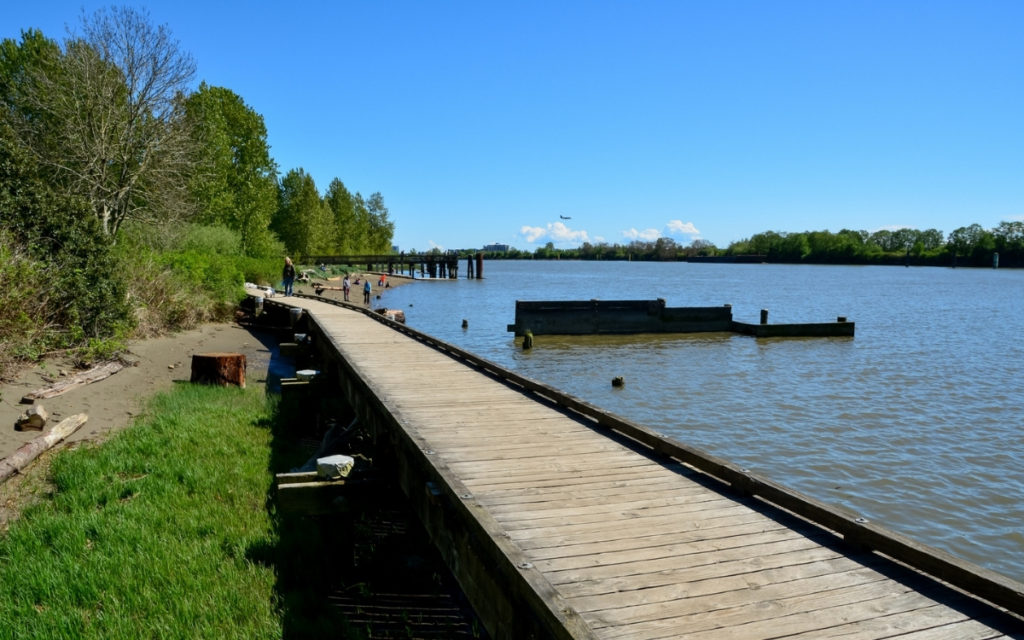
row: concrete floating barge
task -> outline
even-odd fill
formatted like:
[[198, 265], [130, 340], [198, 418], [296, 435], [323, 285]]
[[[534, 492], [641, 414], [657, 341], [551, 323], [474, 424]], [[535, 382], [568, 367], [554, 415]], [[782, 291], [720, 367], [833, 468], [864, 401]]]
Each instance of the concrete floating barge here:
[[759, 337], [854, 337], [855, 324], [840, 316], [836, 322], [767, 324], [767, 310], [762, 310], [760, 325], [733, 321], [731, 305], [712, 307], [667, 307], [664, 298], [654, 300], [516, 301], [515, 323], [508, 325], [507, 330], [521, 337], [528, 331], [535, 335], [579, 335], [612, 334], [725, 332], [732, 332]]

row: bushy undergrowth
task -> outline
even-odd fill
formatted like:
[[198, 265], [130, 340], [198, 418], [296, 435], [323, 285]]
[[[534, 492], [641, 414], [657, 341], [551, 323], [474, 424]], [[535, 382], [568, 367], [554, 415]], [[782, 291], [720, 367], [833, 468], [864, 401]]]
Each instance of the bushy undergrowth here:
[[0, 232], [0, 327], [5, 328], [0, 334], [0, 370], [8, 368], [20, 359], [29, 359], [37, 357], [44, 344], [42, 337], [47, 328], [39, 323], [39, 318], [46, 316], [46, 298], [39, 293], [43, 291], [44, 276], [41, 264], [34, 260], [5, 233]]
[[203, 637], [236, 638], [281, 637], [281, 624], [275, 607], [274, 568], [263, 561], [276, 545], [276, 535], [265, 502], [270, 479], [268, 461], [271, 432], [266, 426], [273, 410], [262, 390], [187, 386], [157, 397], [151, 404], [149, 417], [103, 444], [62, 452], [52, 462], [53, 497], [27, 508], [0, 538], [0, 608], [5, 632], [16, 638], [84, 638]]
[[147, 337], [170, 331], [192, 328], [201, 322], [223, 320], [230, 316], [243, 296], [245, 281], [267, 281], [278, 267], [278, 257], [252, 258], [241, 254], [239, 234], [222, 227], [186, 225], [174, 230], [131, 227], [123, 231], [117, 247], [122, 272], [130, 275], [129, 294], [137, 325], [136, 336]]
[[116, 276], [110, 240], [101, 230], [97, 221], [83, 201], [55, 191], [38, 173], [30, 157], [10, 141], [0, 126], [0, 253], [3, 259], [0, 268], [0, 345], [4, 346], [0, 361], [0, 376], [4, 376], [15, 365], [53, 351], [62, 351], [84, 358], [110, 351], [131, 332], [132, 323], [123, 285]]
[[32, 229], [19, 235], [5, 228], [0, 235], [0, 378], [9, 375], [18, 365], [61, 352], [83, 365], [115, 355], [129, 338], [143, 338], [195, 327], [202, 322], [228, 320], [244, 294], [243, 282], [274, 283], [280, 268], [280, 254], [261, 258], [241, 255], [237, 233], [223, 228], [186, 225], [170, 229], [129, 227], [122, 231], [115, 246], [104, 243], [101, 237], [73, 248], [43, 255], [33, 249]]

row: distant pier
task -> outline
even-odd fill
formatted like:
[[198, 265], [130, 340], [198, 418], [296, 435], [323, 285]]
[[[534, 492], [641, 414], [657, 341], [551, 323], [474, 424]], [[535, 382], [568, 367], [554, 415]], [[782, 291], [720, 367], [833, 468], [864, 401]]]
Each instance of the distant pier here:
[[[415, 278], [417, 269], [421, 277], [457, 279], [459, 271], [459, 254], [453, 250], [441, 253], [412, 253], [328, 255], [301, 256], [300, 261], [307, 264], [333, 264], [366, 265], [367, 271], [382, 271], [392, 275], [406, 275]], [[483, 252], [478, 252], [466, 258], [466, 279], [483, 279]]]

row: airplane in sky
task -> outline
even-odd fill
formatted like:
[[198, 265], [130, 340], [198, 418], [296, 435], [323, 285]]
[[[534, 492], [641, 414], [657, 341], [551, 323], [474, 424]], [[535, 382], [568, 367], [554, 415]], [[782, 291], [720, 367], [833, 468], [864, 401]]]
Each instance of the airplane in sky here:
[[569, 220], [572, 218], [569, 216], [560, 215], [560, 218], [564, 220]]

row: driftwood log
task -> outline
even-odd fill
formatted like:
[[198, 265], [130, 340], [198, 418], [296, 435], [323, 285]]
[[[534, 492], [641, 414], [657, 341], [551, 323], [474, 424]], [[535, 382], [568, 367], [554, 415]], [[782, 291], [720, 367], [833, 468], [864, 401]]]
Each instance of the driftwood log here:
[[21, 402], [25, 404], [32, 404], [35, 400], [55, 397], [80, 386], [86, 385], [106, 378], [126, 367], [122, 362], [112, 361], [67, 378], [49, 387], [38, 389], [29, 393], [22, 397]]
[[10, 477], [22, 469], [41, 454], [71, 435], [87, 421], [87, 414], [76, 414], [65, 419], [53, 427], [52, 431], [37, 437], [21, 446], [15, 453], [0, 461], [0, 482], [6, 481]]
[[197, 354], [193, 355], [191, 366], [191, 382], [224, 386], [234, 385], [245, 388], [245, 380], [246, 359], [244, 354], [213, 352], [215, 353]]

